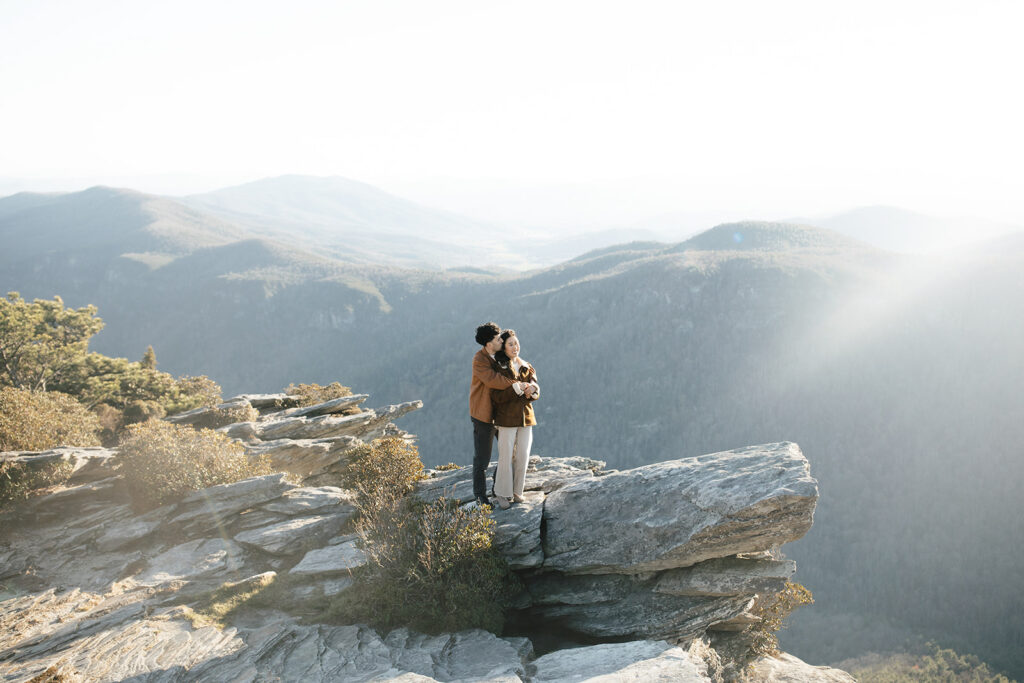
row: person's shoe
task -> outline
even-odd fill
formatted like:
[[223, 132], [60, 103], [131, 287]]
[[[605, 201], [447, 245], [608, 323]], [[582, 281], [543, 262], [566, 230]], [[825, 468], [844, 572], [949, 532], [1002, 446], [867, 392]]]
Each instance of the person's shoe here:
[[522, 495], [517, 494], [513, 494], [512, 500], [516, 503], [521, 503], [525, 502], [525, 500]]
[[478, 506], [491, 506], [490, 501], [486, 497], [480, 496], [475, 498], [475, 502], [476, 502]]
[[509, 498], [501, 496], [496, 496], [496, 500], [499, 506], [502, 510], [506, 510], [510, 508], [511, 504]]

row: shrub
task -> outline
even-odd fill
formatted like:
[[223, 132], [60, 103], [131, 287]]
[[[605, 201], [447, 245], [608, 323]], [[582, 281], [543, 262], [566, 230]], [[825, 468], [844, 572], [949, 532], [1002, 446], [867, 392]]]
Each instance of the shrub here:
[[259, 417], [258, 411], [247, 403], [243, 405], [231, 405], [225, 408], [215, 408], [203, 415], [201, 419], [197, 420], [193, 426], [199, 428], [215, 429], [236, 423], [254, 421]]
[[166, 411], [162, 405], [155, 401], [147, 400], [136, 400], [128, 403], [123, 412], [123, 418], [126, 423], [130, 424], [165, 417]]
[[414, 483], [423, 477], [423, 466], [416, 447], [397, 437], [389, 437], [358, 446], [349, 454], [345, 470], [342, 475], [342, 486], [355, 491], [359, 498], [359, 506], [364, 512], [387, 504], [411, 491]]
[[117, 445], [118, 441], [118, 435], [124, 426], [124, 420], [123, 411], [106, 404], [98, 404], [90, 410], [97, 418], [100, 425], [100, 437], [102, 444], [106, 447], [112, 447]]
[[349, 623], [364, 622], [383, 630], [404, 626], [432, 634], [478, 628], [500, 633], [503, 627], [505, 615], [520, 587], [503, 556], [494, 546], [494, 523], [482, 508], [461, 508], [454, 502], [442, 498], [428, 504], [406, 498], [393, 500], [377, 509], [364, 512], [357, 524], [357, 532], [368, 563], [353, 573], [355, 585], [337, 597], [330, 605], [328, 616]]
[[123, 358], [112, 358], [93, 352], [87, 354], [65, 370], [58, 381], [52, 382], [50, 388], [72, 395], [90, 408], [104, 404], [123, 410], [136, 401], [153, 402], [159, 404], [166, 414], [174, 414], [202, 406], [213, 406], [220, 402], [220, 387], [206, 377], [187, 377], [176, 379], [169, 374]]
[[[352, 395], [351, 389], [337, 382], [324, 386], [315, 383], [307, 384], [291, 384], [284, 389], [284, 393], [294, 398], [299, 406], [313, 405], [335, 399]], [[359, 412], [358, 408], [354, 412]]]
[[155, 507], [183, 497], [191, 492], [216, 485], [229, 483], [271, 472], [266, 459], [251, 459], [245, 455], [244, 448], [224, 435], [207, 429], [198, 429], [154, 420], [129, 426], [124, 433], [119, 452], [119, 468], [136, 505], [141, 508]]
[[348, 623], [365, 622], [383, 630], [404, 626], [428, 633], [452, 632], [480, 627], [500, 634], [507, 610], [521, 586], [494, 544], [494, 522], [482, 508], [463, 508], [443, 498], [427, 503], [405, 496], [423, 474], [417, 449], [400, 438], [385, 438], [355, 448], [343, 477], [343, 485], [356, 491], [361, 514], [355, 525], [361, 547], [366, 554], [368, 564], [352, 572], [356, 584], [333, 600], [325, 616]]
[[758, 602], [752, 613], [761, 620], [750, 628], [750, 633], [753, 637], [751, 649], [756, 655], [771, 656], [779, 654], [777, 631], [784, 627], [783, 622], [788, 615], [797, 608], [814, 602], [811, 591], [800, 584], [788, 581], [783, 590]]
[[99, 436], [100, 426], [98, 418], [70, 396], [56, 392], [35, 391], [4, 386], [0, 391], [0, 451], [37, 451], [62, 446], [100, 446]]
[[73, 472], [73, 467], [70, 463], [62, 461], [39, 466], [30, 467], [23, 462], [0, 462], [0, 509], [29, 498], [32, 492], [36, 490], [65, 483], [70, 477]]
[[453, 462], [449, 462], [449, 463], [441, 465], [435, 468], [434, 467], [435, 471], [448, 471], [461, 469], [461, 467]]
[[168, 414], [174, 414], [200, 407], [212, 407], [221, 402], [221, 387], [212, 380], [205, 376], [185, 376], [177, 379], [178, 394], [173, 402], [164, 405]]
[[944, 649], [929, 641], [921, 653], [898, 653], [884, 656], [875, 654], [866, 655], [840, 663], [839, 667], [848, 671], [861, 683], [921, 683], [939, 681], [982, 683], [1010, 683], [1007, 677], [991, 670], [988, 665], [974, 655], [961, 655], [950, 649]]

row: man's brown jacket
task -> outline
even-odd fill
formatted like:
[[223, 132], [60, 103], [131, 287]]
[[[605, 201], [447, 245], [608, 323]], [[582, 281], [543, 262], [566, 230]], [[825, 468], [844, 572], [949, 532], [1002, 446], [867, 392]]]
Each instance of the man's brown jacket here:
[[490, 389], [503, 389], [511, 387], [514, 381], [501, 373], [496, 361], [482, 348], [474, 356], [469, 400], [470, 416], [485, 423], [492, 423], [492, 407], [490, 393]]

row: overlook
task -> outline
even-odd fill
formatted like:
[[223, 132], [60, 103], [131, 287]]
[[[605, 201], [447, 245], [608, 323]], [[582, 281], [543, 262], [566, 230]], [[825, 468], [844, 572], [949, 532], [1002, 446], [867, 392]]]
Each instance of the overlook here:
[[[428, 635], [403, 627], [382, 631], [360, 623], [342, 623], [323, 606], [359, 589], [358, 572], [373, 556], [371, 543], [351, 530], [359, 509], [356, 492], [334, 486], [364, 445], [381, 438], [407, 444], [415, 440], [392, 421], [421, 406], [419, 401], [362, 410], [366, 395], [348, 396], [313, 405], [288, 407], [288, 395], [242, 395], [214, 408], [202, 408], [166, 419], [165, 424], [201, 424], [216, 415], [241, 415], [248, 419], [219, 426], [218, 433], [239, 439], [247, 458], [265, 458], [277, 472], [202, 489], [141, 513], [132, 498], [119, 449], [75, 448], [1, 454], [4, 464], [36, 469], [63, 463], [71, 473], [66, 482], [3, 514], [0, 680], [266, 680], [418, 680], [567, 681], [602, 676], [604, 681], [659, 677], [692, 681], [773, 680], [780, 676], [826, 681], [853, 680], [839, 670], [811, 667], [788, 655], [764, 655], [761, 608], [788, 591], [795, 564], [783, 558], [778, 547], [808, 532], [818, 496], [817, 483], [796, 443], [767, 444], [618, 471], [582, 457], [531, 457], [524, 505], [492, 511], [494, 544], [520, 581], [502, 634], [478, 629]], [[474, 508], [468, 467], [428, 470], [409, 494], [421, 501]]]

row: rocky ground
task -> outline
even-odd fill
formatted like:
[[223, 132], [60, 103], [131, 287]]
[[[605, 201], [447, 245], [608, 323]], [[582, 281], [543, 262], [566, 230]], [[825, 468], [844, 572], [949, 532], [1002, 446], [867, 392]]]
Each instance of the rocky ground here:
[[[129, 506], [115, 469], [116, 451], [88, 448], [0, 455], [32, 464], [64, 460], [76, 467], [70, 485], [35, 499], [0, 519], [0, 681], [476, 681], [793, 680], [852, 681], [845, 672], [808, 665], [788, 655], [746, 661], [753, 605], [781, 590], [796, 568], [777, 549], [809, 530], [818, 493], [807, 462], [794, 443], [769, 444], [616, 472], [586, 458], [531, 458], [525, 503], [493, 512], [497, 543], [525, 584], [509, 629], [521, 635], [501, 637], [481, 630], [432, 637], [400, 629], [383, 635], [366, 626], [309, 623], [307, 609], [353, 587], [347, 573], [364, 561], [348, 523], [356, 512], [351, 493], [331, 485], [353, 446], [385, 434], [411, 438], [392, 423], [419, 402], [354, 411], [367, 397], [360, 395], [305, 408], [281, 408], [280, 396], [242, 396], [220, 408], [255, 407], [260, 417], [221, 429], [244, 442], [249, 453], [267, 455], [279, 473], [203, 490], [179, 502], [137, 516]], [[465, 468], [430, 472], [414, 494], [428, 500], [444, 495], [472, 505], [471, 472]], [[269, 585], [273, 596], [221, 623], [206, 609], [222, 595], [243, 595]], [[179, 422], [202, 422], [203, 411], [172, 418]]]

